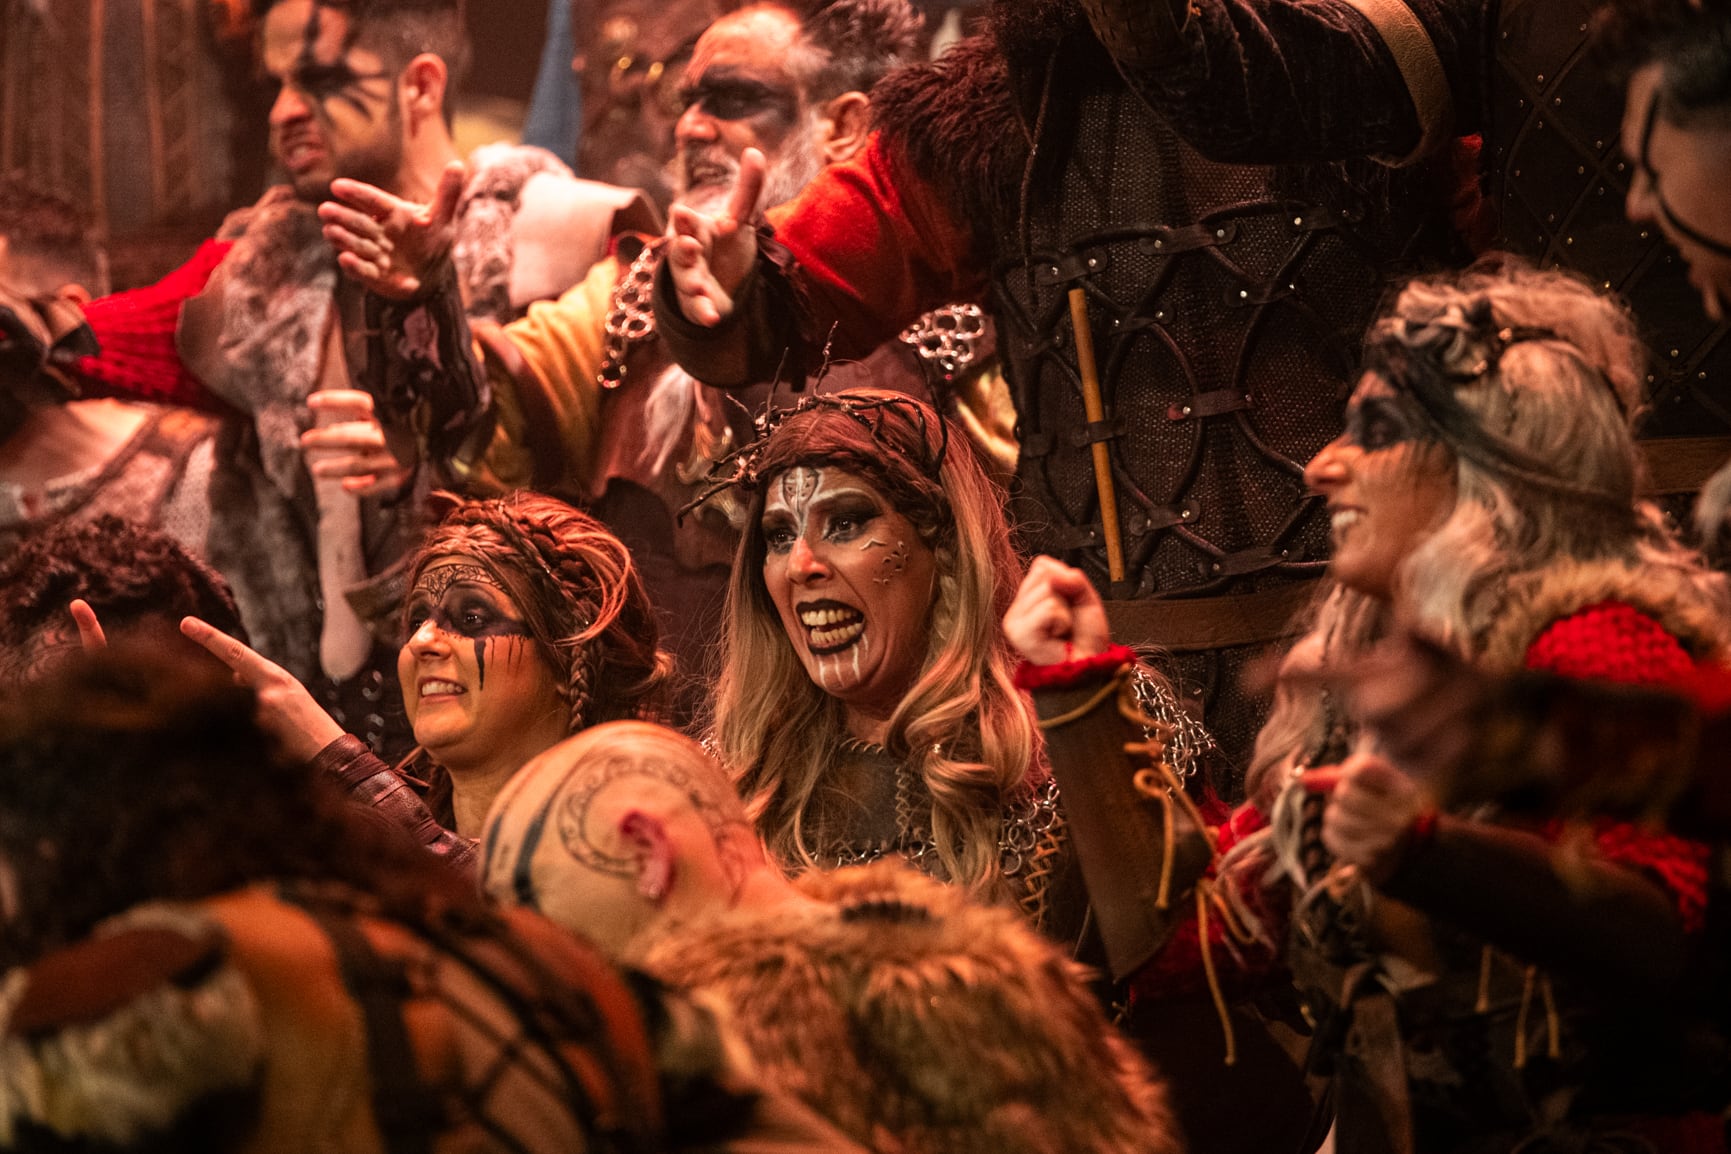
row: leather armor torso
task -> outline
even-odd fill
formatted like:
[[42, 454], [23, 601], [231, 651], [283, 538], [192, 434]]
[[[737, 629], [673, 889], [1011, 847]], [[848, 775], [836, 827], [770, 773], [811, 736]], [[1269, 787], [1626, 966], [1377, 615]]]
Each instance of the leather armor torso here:
[[[1302, 467], [1340, 430], [1362, 335], [1390, 281], [1451, 243], [1424, 205], [1441, 201], [1433, 180], [1428, 194], [1417, 192], [1420, 175], [1362, 165], [1362, 182], [1326, 165], [1303, 170], [1232, 166], [1205, 161], [1126, 88], [1097, 42], [1073, 36], [1055, 58], [1049, 106], [1028, 119], [1043, 125], [1023, 223], [1013, 214], [994, 222], [994, 294], [1001, 351], [1020, 414], [1019, 523], [1027, 547], [1076, 563], [1117, 600], [1240, 594], [1321, 574], [1328, 558], [1329, 526], [1321, 501], [1307, 494]], [[1122, 636], [1121, 641], [1195, 650], [1169, 667], [1192, 706], [1199, 706], [1231, 762], [1246, 759], [1263, 712], [1238, 686], [1243, 661], [1278, 635], [1284, 612], [1269, 633], [1220, 645], [1177, 646], [1162, 636]], [[1108, 576], [1090, 442], [1101, 437], [1111, 452], [1128, 580], [1113, 588]], [[1076, 285], [1085, 289], [1107, 420], [1091, 428], [1084, 412], [1067, 294]], [[1213, 784], [1224, 795], [1237, 796], [1237, 780], [1225, 775]]]
[[[1000, 318], [1000, 344], [1021, 413], [1021, 483], [1043, 517], [1025, 525], [1030, 545], [1077, 561], [1106, 587], [1090, 440], [1106, 436], [1113, 459], [1131, 585], [1120, 596], [1172, 596], [1244, 591], [1246, 577], [1314, 576], [1327, 560], [1327, 524], [1302, 482], [1303, 464], [1338, 432], [1360, 338], [1392, 274], [1410, 270], [1422, 222], [1414, 212], [1397, 219], [1379, 208], [1387, 193], [1358, 192], [1322, 168], [1300, 174], [1207, 162], [1126, 89], [1096, 43], [1060, 53], [1061, 95], [1055, 90], [1040, 143], [1056, 189], [1028, 197], [1026, 262], [1020, 220], [998, 220], [993, 288]], [[1067, 292], [1085, 287], [1108, 419], [1105, 429], [1088, 429], [1079, 390]]]
[[1595, 5], [1589, 0], [1503, 0], [1496, 34], [1486, 137], [1490, 193], [1499, 213], [1499, 245], [1544, 267], [1562, 266], [1624, 296], [1635, 311], [1652, 354], [1649, 391], [1651, 410], [1641, 430], [1648, 437], [1720, 435], [1731, 433], [1731, 327], [1707, 319], [1697, 291], [1686, 281], [1686, 264], [1657, 228], [1631, 226], [1623, 214], [1633, 166], [1619, 146], [1623, 88], [1594, 55], [1587, 30]]

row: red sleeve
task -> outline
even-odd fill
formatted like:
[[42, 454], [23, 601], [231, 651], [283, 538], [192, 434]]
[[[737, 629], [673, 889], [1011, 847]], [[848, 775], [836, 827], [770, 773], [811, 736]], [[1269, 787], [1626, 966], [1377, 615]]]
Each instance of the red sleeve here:
[[1104, 681], [1117, 674], [1119, 670], [1137, 660], [1136, 652], [1125, 646], [1113, 644], [1100, 654], [1047, 665], [1035, 664], [1024, 660], [1017, 667], [1014, 677], [1015, 687], [1028, 691], [1074, 688], [1090, 681]]
[[[1679, 642], [1659, 622], [1624, 602], [1607, 601], [1582, 609], [1553, 623], [1531, 644], [1526, 655], [1526, 668], [1573, 678], [1603, 680], [1627, 684], [1688, 686], [1700, 679], [1695, 664]], [[1626, 822], [1599, 820], [1592, 825], [1592, 837], [1600, 854], [1608, 860], [1645, 874], [1671, 894], [1687, 932], [1697, 932], [1703, 927], [1710, 855], [1707, 845]], [[1565, 835], [1565, 825], [1551, 821], [1542, 830], [1547, 839], [1557, 841]]]
[[1686, 683], [1694, 673], [1694, 663], [1677, 639], [1651, 617], [1623, 602], [1607, 601], [1586, 607], [1549, 625], [1528, 648], [1525, 668], [1572, 678], [1604, 680], [1626, 684], [1673, 685]]
[[178, 351], [176, 337], [181, 308], [185, 301], [202, 291], [233, 245], [230, 241], [207, 240], [189, 261], [153, 285], [100, 298], [85, 308], [85, 316], [101, 350], [96, 356], [81, 358], [76, 368], [92, 395], [106, 395], [206, 409], [222, 407], [204, 385], [183, 366]]
[[836, 354], [849, 357], [863, 355], [892, 337], [925, 312], [948, 303], [979, 300], [988, 282], [975, 257], [970, 229], [954, 220], [936, 191], [887, 154], [875, 133], [865, 149], [849, 162], [827, 166], [794, 200], [767, 214], [776, 238], [796, 259], [798, 288], [805, 297], [817, 334], [836, 326]]
[[[1129, 980], [1131, 1001], [1152, 1001], [1201, 992], [1207, 988], [1201, 931], [1192, 897], [1187, 915], [1179, 922], [1170, 941]], [[1279, 964], [1279, 951], [1257, 943], [1245, 946], [1229, 935], [1224, 921], [1211, 907], [1207, 930], [1208, 950], [1223, 987], [1229, 997], [1250, 988]], [[1285, 942], [1287, 911], [1279, 901], [1271, 902], [1257, 879], [1238, 878], [1227, 884], [1237, 884], [1239, 895], [1260, 920], [1274, 941]], [[1233, 813], [1229, 821], [1213, 830], [1217, 840], [1215, 865], [1211, 865], [1207, 876], [1214, 879], [1219, 858], [1248, 836], [1267, 827], [1266, 817], [1255, 806], [1246, 803]]]

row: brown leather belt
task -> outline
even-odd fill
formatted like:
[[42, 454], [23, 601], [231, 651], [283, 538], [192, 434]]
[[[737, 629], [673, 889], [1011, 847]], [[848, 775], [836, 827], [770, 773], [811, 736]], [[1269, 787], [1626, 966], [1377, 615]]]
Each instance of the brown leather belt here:
[[1637, 441], [1646, 462], [1649, 479], [1642, 489], [1642, 496], [1653, 497], [1696, 493], [1717, 470], [1731, 460], [1731, 437], [1676, 437]]
[[1322, 586], [1309, 579], [1254, 593], [1193, 599], [1147, 599], [1105, 602], [1113, 639], [1126, 645], [1153, 644], [1168, 652], [1182, 653], [1267, 643], [1294, 636], [1298, 631], [1293, 619], [1310, 604]]

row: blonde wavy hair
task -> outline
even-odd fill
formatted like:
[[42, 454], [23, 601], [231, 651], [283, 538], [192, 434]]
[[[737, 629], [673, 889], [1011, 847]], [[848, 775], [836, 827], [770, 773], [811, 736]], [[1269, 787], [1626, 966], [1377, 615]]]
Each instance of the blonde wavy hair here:
[[854, 472], [875, 485], [894, 508], [909, 519], [936, 558], [937, 590], [922, 670], [890, 718], [886, 749], [916, 769], [932, 797], [931, 831], [935, 851], [950, 879], [991, 900], [1009, 896], [1000, 866], [999, 845], [1005, 802], [1044, 778], [1043, 744], [1026, 698], [1012, 684], [1015, 658], [999, 626], [1024, 573], [1005, 519], [1005, 493], [984, 471], [963, 432], [941, 420], [931, 407], [901, 395], [858, 390], [831, 395], [783, 420], [754, 453], [747, 527], [732, 571], [723, 636], [723, 665], [716, 691], [713, 739], [717, 754], [734, 775], [752, 820], [775, 858], [793, 869], [817, 865], [806, 838], [805, 815], [814, 793], [846, 739], [843, 704], [811, 681], [788, 638], [763, 580], [766, 545], [759, 529], [767, 484], [791, 467], [820, 466]]
[[[1333, 665], [1376, 641], [1393, 619], [1470, 659], [1482, 658], [1488, 634], [1508, 604], [1511, 589], [1555, 566], [1586, 561], [1619, 564], [1664, 578], [1664, 585], [1722, 618], [1731, 612], [1726, 581], [1670, 533], [1654, 505], [1638, 497], [1645, 465], [1631, 433], [1641, 405], [1646, 353], [1627, 310], [1577, 277], [1496, 258], [1457, 274], [1416, 279], [1404, 288], [1367, 337], [1367, 371], [1381, 376], [1411, 401], [1428, 374], [1433, 398], [1444, 389], [1452, 399], [1412, 402], [1431, 411], [1433, 431], [1454, 456], [1456, 503], [1448, 518], [1400, 563], [1391, 605], [1337, 585], [1327, 589], [1312, 612], [1311, 629], [1289, 657], [1288, 666]], [[1294, 756], [1324, 740], [1329, 721], [1320, 691], [1287, 683], [1277, 689], [1274, 711], [1258, 739], [1250, 773], [1251, 792], [1261, 800]]]

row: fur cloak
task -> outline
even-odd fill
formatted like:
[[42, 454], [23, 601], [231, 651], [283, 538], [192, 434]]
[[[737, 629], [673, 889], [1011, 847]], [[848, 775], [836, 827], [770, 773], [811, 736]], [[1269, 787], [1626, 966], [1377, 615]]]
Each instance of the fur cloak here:
[[960, 891], [890, 862], [867, 867], [806, 875], [798, 884], [817, 904], [793, 911], [738, 915], [669, 930], [650, 946], [643, 960], [649, 971], [679, 987], [715, 996], [726, 1003], [766, 1085], [803, 1100], [852, 1138], [876, 1151], [912, 1154], [1175, 1154], [1183, 1148], [1159, 1087], [1142, 1058], [1107, 1022], [1079, 968], [1009, 910], [970, 903]]

